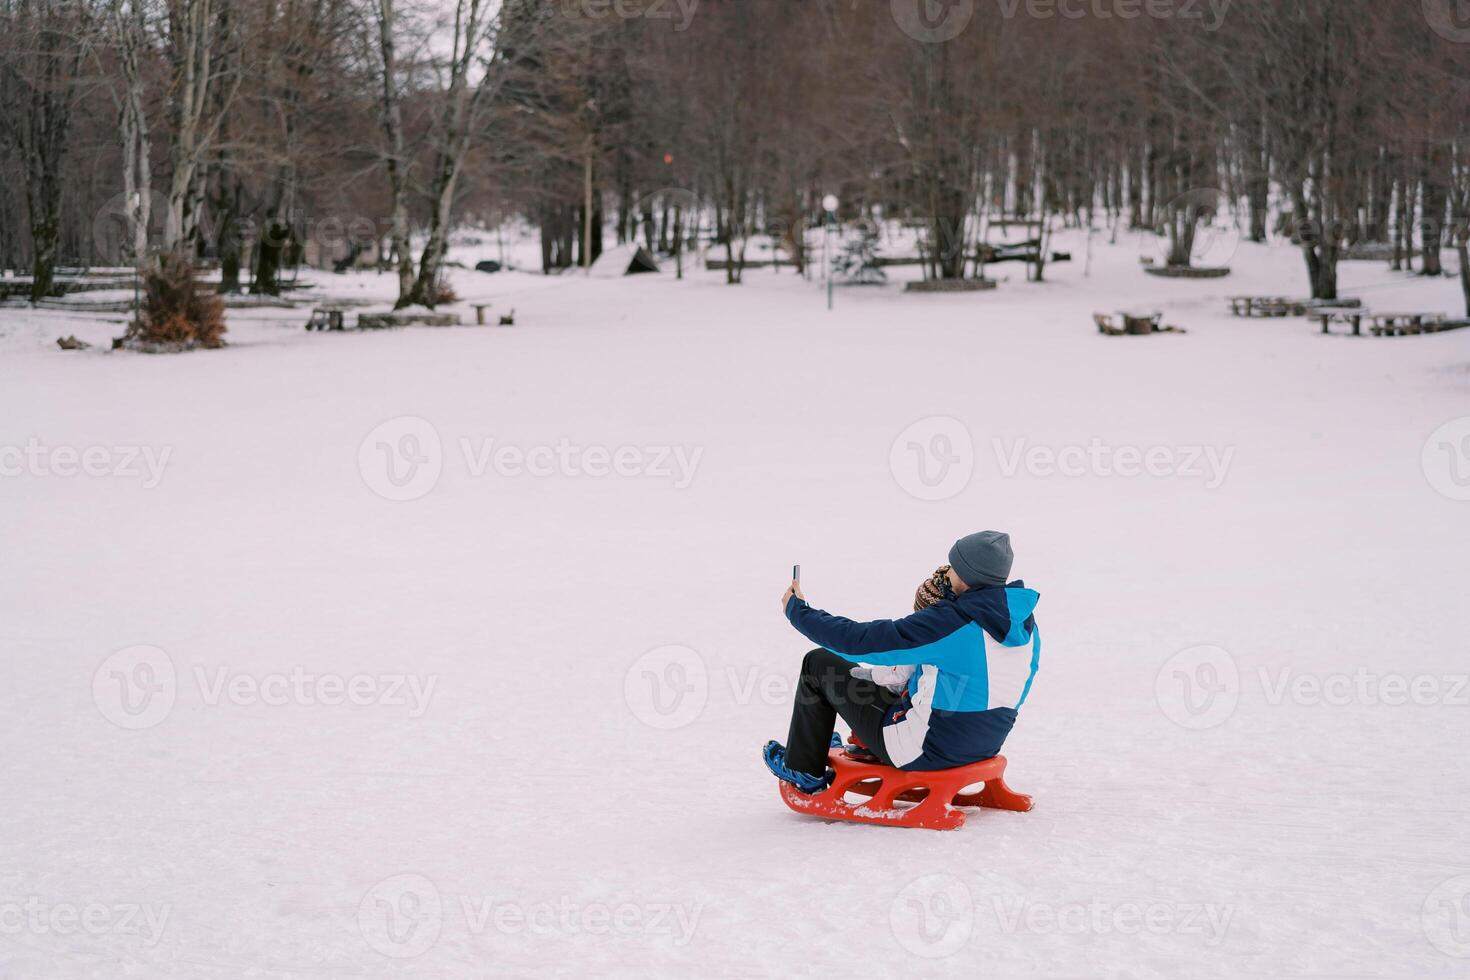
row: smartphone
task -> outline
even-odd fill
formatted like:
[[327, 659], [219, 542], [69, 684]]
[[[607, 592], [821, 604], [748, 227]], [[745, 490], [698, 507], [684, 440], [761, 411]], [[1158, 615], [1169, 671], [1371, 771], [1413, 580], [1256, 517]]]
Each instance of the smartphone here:
[[799, 564], [793, 566], [792, 581], [799, 585], [801, 578], [801, 567]]

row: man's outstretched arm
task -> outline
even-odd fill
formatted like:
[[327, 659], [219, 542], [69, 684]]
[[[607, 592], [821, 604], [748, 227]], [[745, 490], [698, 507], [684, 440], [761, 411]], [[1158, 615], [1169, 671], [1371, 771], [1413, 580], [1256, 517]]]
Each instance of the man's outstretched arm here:
[[797, 630], [814, 643], [855, 663], [866, 663], [883, 666], [898, 666], [936, 663], [945, 657], [945, 641], [965, 623], [964, 619], [942, 605], [929, 608], [902, 619], [858, 622], [813, 608], [800, 595], [790, 594], [784, 607], [787, 618]]

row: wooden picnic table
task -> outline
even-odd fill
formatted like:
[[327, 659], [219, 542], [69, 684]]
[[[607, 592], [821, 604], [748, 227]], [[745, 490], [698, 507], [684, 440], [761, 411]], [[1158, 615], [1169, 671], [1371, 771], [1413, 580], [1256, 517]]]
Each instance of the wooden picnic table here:
[[1445, 314], [1437, 313], [1375, 312], [1367, 315], [1372, 322], [1371, 331], [1374, 336], [1393, 336], [1434, 332], [1446, 318]]
[[1331, 334], [1330, 325], [1334, 322], [1350, 324], [1352, 328], [1351, 332], [1353, 336], [1361, 336], [1361, 324], [1363, 319], [1367, 314], [1362, 310], [1350, 308], [1324, 309], [1308, 314], [1308, 318], [1320, 322], [1323, 334]]
[[1229, 300], [1232, 314], [1239, 317], [1279, 317], [1311, 315], [1315, 313], [1361, 307], [1361, 300], [1355, 299], [1329, 300], [1303, 300], [1283, 297], [1231, 296]]

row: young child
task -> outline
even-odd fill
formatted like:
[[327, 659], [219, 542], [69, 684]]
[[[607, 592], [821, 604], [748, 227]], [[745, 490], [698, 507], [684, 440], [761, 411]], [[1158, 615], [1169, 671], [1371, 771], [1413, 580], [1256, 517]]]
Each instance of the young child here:
[[[854, 668], [851, 673], [854, 677], [871, 680], [897, 693], [904, 693], [916, 668], [913, 664], [895, 667], [869, 666]], [[914, 603], [914, 613], [941, 602], [946, 596], [954, 597], [948, 578], [951, 566], [946, 564], [939, 568], [917, 588]]]

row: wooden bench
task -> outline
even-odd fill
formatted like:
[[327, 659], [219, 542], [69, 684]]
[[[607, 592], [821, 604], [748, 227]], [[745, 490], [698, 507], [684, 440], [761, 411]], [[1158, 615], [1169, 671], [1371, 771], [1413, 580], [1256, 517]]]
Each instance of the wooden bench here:
[[1284, 317], [1290, 315], [1293, 310], [1293, 304], [1291, 300], [1281, 297], [1235, 296], [1229, 298], [1232, 314], [1238, 317]]

